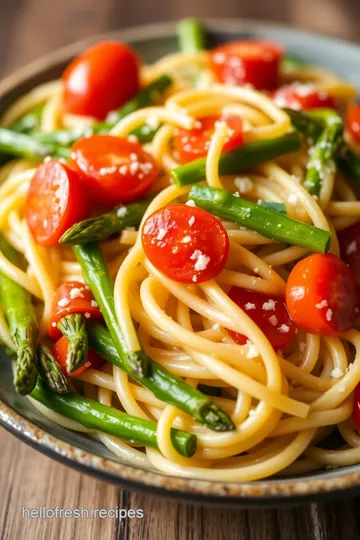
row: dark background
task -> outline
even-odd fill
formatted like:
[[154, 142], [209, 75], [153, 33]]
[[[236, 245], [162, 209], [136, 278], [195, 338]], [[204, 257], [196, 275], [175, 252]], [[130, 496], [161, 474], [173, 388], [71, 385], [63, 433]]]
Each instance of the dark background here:
[[284, 22], [298, 27], [335, 35], [348, 39], [360, 41], [360, 0], [0, 0], [0, 74], [5, 74], [35, 58], [59, 47], [88, 36], [108, 30], [154, 22], [175, 20], [185, 16], [243, 18], [252, 18], [268, 21]]
[[[309, 505], [292, 509], [247, 511], [243, 510], [224, 511], [165, 501], [154, 496], [131, 493], [80, 474], [41, 455], [1, 430], [0, 435], [0, 540], [41, 540], [58, 539], [71, 540], [101, 538], [105, 540], [345, 540], [360, 540], [360, 499], [353, 499]], [[325, 33], [360, 42], [360, 0], [87, 0], [0, 0], [0, 77], [52, 50], [97, 33], [146, 23], [175, 20], [187, 16], [237, 18], [247, 18], [287, 23], [296, 27]], [[22, 507], [35, 508], [44, 505], [51, 509], [58, 504], [63, 508], [77, 508], [81, 504], [88, 508], [140, 508], [144, 510], [144, 520], [125, 520], [120, 523], [115, 520], [21, 520]]]

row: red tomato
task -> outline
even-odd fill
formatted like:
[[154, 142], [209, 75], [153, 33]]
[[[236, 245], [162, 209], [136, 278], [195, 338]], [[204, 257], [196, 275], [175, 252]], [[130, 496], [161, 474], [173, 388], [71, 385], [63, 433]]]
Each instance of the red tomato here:
[[335, 100], [324, 91], [317, 90], [315, 86], [311, 84], [306, 84], [296, 83], [291, 85], [281, 87], [274, 92], [273, 97], [275, 104], [279, 107], [286, 107], [297, 110], [306, 110], [316, 108], [331, 108], [337, 110], [337, 105]]
[[[229, 296], [257, 325], [267, 338], [276, 351], [286, 346], [291, 340], [295, 334], [297, 329], [295, 324], [288, 313], [284, 297], [270, 295], [251, 290], [238, 287], [232, 287], [229, 292]], [[231, 337], [239, 344], [244, 345], [247, 341], [247, 337], [241, 334], [229, 330]]]
[[97, 305], [89, 288], [83, 283], [76, 281], [69, 281], [59, 286], [55, 292], [52, 301], [51, 315], [49, 320], [48, 333], [51, 338], [55, 340], [60, 338], [61, 334], [60, 330], [57, 327], [57, 323], [66, 315], [73, 313], [77, 313], [86, 314], [86, 318], [93, 319], [102, 320], [102, 315]]
[[353, 396], [353, 419], [355, 423], [357, 429], [360, 434], [360, 382], [355, 388]]
[[89, 367], [93, 368], [98, 370], [102, 368], [105, 362], [93, 349], [89, 349], [85, 363], [81, 367], [69, 374], [66, 368], [66, 361], [68, 350], [68, 341], [65, 337], [61, 337], [53, 346], [52, 352], [60, 367], [64, 374], [68, 377], [73, 378], [78, 376]]
[[202, 209], [182, 204], [173, 204], [158, 210], [148, 217], [144, 224], [142, 232], [142, 242], [146, 256], [155, 267], [172, 280], [184, 283], [201, 283], [216, 277], [224, 267], [228, 256], [229, 248], [228, 234], [219, 219]]
[[312, 254], [296, 264], [289, 276], [286, 289], [286, 301], [290, 314], [298, 326], [311, 333], [322, 336], [337, 336], [349, 330], [353, 327], [356, 318], [358, 298], [357, 285], [352, 272], [341, 259], [332, 254]]
[[360, 144], [360, 104], [350, 106], [347, 113], [347, 128], [350, 134], [355, 141]]
[[224, 151], [230, 150], [237, 147], [243, 143], [243, 137], [242, 120], [237, 116], [231, 114], [226, 116], [210, 116], [198, 118], [194, 128], [191, 130], [179, 129], [175, 135], [174, 140], [174, 146], [179, 155], [179, 160], [182, 164], [190, 162], [198, 158], [206, 156], [215, 130], [215, 124], [219, 121], [225, 121], [231, 130], [223, 148]]
[[267, 41], [255, 40], [241, 40], [222, 45], [212, 50], [209, 54], [210, 64], [212, 69], [220, 82], [234, 85], [249, 84], [260, 90], [273, 90], [278, 86], [280, 61], [284, 53], [284, 49], [279, 44]]
[[352, 226], [342, 230], [338, 233], [338, 237], [340, 246], [341, 253], [341, 257], [345, 263], [349, 266], [353, 273], [356, 281], [360, 286], [360, 222]]
[[109, 112], [120, 107], [138, 93], [140, 85], [139, 78], [139, 60], [133, 49], [124, 43], [112, 41], [99, 43], [88, 49], [72, 61], [65, 71], [62, 78], [64, 86], [63, 103], [64, 112], [79, 115], [92, 116], [102, 121]]
[[127, 203], [135, 200], [149, 190], [158, 174], [158, 169], [152, 156], [144, 150], [138, 142], [131, 142], [127, 139], [108, 135], [94, 135], [90, 137], [79, 139], [72, 147], [70, 162], [72, 166], [80, 171], [85, 175], [90, 195], [97, 203], [113, 206], [123, 203]]
[[31, 231], [36, 241], [42, 245], [51, 246], [57, 245], [60, 238], [67, 229], [76, 223], [90, 217], [92, 206], [84, 190], [82, 179], [78, 172], [54, 159], [40, 164], [30, 184], [25, 209], [25, 216]]

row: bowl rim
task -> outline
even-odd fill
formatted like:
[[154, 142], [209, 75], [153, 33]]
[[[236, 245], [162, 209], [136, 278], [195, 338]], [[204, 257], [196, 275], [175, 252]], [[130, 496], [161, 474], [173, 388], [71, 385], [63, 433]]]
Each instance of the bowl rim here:
[[[158, 495], [195, 502], [232, 506], [277, 506], [281, 504], [295, 504], [308, 502], [322, 498], [326, 499], [353, 495], [360, 490], [360, 464], [357, 471], [338, 468], [332, 475], [321, 478], [305, 477], [293, 477], [285, 479], [263, 480], [252, 482], [227, 482], [200, 480], [167, 475], [160, 472], [147, 470], [102, 457], [72, 445], [49, 433], [24, 417], [0, 400], [0, 425], [21, 440], [46, 455], [82, 472], [129, 489], [154, 493]], [[167, 22], [139, 26], [103, 33], [83, 39], [49, 53], [17, 70], [0, 81], [0, 100], [33, 77], [41, 74], [47, 69], [65, 61], [84, 48], [100, 40], [116, 38], [135, 43], [144, 40], [174, 36], [176, 22]], [[203, 21], [210, 31], [255, 31], [260, 33], [267, 30], [291, 30], [304, 39], [308, 37], [336, 46], [344, 45], [360, 52], [360, 46], [353, 42], [326, 35], [295, 28], [285, 24], [269, 23], [253, 20], [242, 19], [210, 18]]]

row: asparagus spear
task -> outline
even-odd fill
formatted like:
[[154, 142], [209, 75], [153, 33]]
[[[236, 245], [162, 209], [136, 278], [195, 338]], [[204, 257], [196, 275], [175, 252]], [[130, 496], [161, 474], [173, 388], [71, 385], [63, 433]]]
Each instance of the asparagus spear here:
[[114, 286], [109, 275], [103, 255], [99, 246], [96, 242], [82, 245], [77, 245], [73, 246], [74, 253], [81, 267], [86, 280], [102, 313], [106, 324], [110, 332], [116, 348], [127, 370], [130, 374], [134, 374], [140, 377], [144, 377], [147, 372], [148, 359], [142, 350], [135, 352], [126, 352], [124, 342], [115, 312], [113, 291]]
[[287, 53], [283, 59], [281, 63], [281, 67], [286, 71], [304, 68], [308, 65], [308, 63], [297, 56], [289, 53]]
[[[315, 143], [334, 116], [338, 116], [335, 111], [326, 109], [312, 110], [307, 111], [306, 113], [289, 109], [283, 109], [290, 117], [293, 125], [308, 141], [311, 145]], [[337, 165], [343, 174], [352, 180], [360, 182], [360, 155], [358, 155], [349, 148], [347, 144], [343, 144], [336, 161]]]
[[325, 128], [310, 152], [310, 156], [305, 176], [304, 185], [311, 194], [318, 196], [320, 192], [322, 184], [328, 175], [334, 174], [336, 170], [336, 164], [335, 160], [339, 152], [340, 147], [343, 141], [343, 121], [339, 116], [335, 115]]
[[24, 115], [19, 119], [15, 122], [9, 126], [9, 129], [18, 133], [30, 134], [39, 127], [40, 122], [44, 106], [45, 105], [41, 104], [36, 107], [32, 110]]
[[[276, 138], [251, 142], [235, 149], [223, 153], [220, 158], [219, 163], [219, 171], [220, 175], [238, 173], [245, 170], [286, 153], [298, 150], [301, 146], [301, 142], [300, 138], [296, 132], [291, 132]], [[204, 180], [206, 176], [206, 158], [201, 158], [173, 169], [171, 173], [176, 185], [180, 187], [186, 185], [195, 183]]]
[[88, 351], [88, 339], [86, 329], [86, 321], [84, 317], [81, 313], [71, 313], [73, 314], [66, 315], [58, 322], [57, 327], [68, 340], [68, 350], [66, 360], [66, 368], [68, 373], [75, 371], [85, 363]]
[[[110, 112], [105, 122], [97, 123], [92, 126], [70, 130], [59, 130], [48, 133], [38, 134], [37, 139], [44, 144], [57, 146], [60, 145], [67, 146], [71, 145], [77, 140], [82, 137], [89, 136], [96, 133], [108, 133], [112, 128], [117, 123], [126, 116], [139, 109], [156, 104], [165, 92], [172, 84], [172, 79], [166, 75], [162, 75], [142, 90], [136, 96], [117, 111]], [[158, 128], [154, 129], [149, 126], [145, 125], [132, 130], [131, 134], [136, 136], [140, 143], [144, 144], [151, 141]]]
[[64, 147], [44, 144], [33, 136], [27, 135], [20, 133], [16, 133], [8, 129], [0, 128], [0, 155], [3, 154], [28, 158], [38, 161], [42, 161], [46, 157], [50, 155], [56, 158], [68, 159], [70, 155], [70, 150]]
[[40, 345], [38, 348], [38, 369], [41, 376], [44, 380], [48, 387], [53, 391], [59, 394], [64, 394], [69, 392], [69, 388], [68, 381], [65, 375], [60, 368], [56, 361], [56, 360], [48, 347], [44, 345]]
[[205, 35], [203, 26], [201, 22], [196, 18], [188, 18], [179, 22], [177, 26], [178, 48], [185, 54], [191, 55], [196, 53], [206, 48], [205, 43]]
[[293, 219], [285, 215], [278, 213], [246, 200], [235, 196], [223, 189], [218, 189], [199, 184], [195, 184], [191, 189], [189, 197], [200, 207], [223, 219], [229, 220], [238, 223], [258, 232], [264, 236], [275, 240], [289, 244], [301, 246], [311, 250], [323, 253], [327, 251], [329, 247], [331, 236], [329, 232]]
[[115, 209], [99, 216], [82, 221], [74, 225], [64, 233], [60, 240], [61, 243], [70, 245], [81, 244], [103, 240], [113, 234], [121, 231], [125, 228], [131, 226], [138, 226], [151, 200], [152, 199], [145, 199]]
[[[97, 430], [130, 442], [137, 443], [157, 449], [156, 422], [138, 418], [127, 414], [74, 393], [70, 393], [63, 395], [57, 394], [49, 390], [41, 380], [39, 380], [31, 394], [32, 398], [58, 413], [74, 420], [87, 428]], [[192, 434], [172, 428], [171, 433], [171, 439], [174, 446], [178, 453], [186, 457], [190, 457], [195, 454], [196, 446], [196, 436]]]
[[[21, 395], [25, 395], [31, 392], [35, 385], [37, 377], [37, 370], [36, 341], [38, 333], [38, 326], [36, 317], [32, 303], [30, 294], [18, 284], [1, 272], [0, 273], [0, 291], [3, 307], [9, 326], [10, 336], [17, 350], [16, 367], [15, 372], [14, 383], [16, 391]], [[1, 234], [0, 236], [0, 249], [6, 258], [14, 264], [19, 265], [20, 256], [5, 239]]]
[[[190, 386], [181, 378], [170, 373], [162, 366], [150, 358], [148, 358], [148, 372], [146, 376], [142, 378], [132, 374], [131, 377], [142, 385], [150, 390], [159, 399], [165, 402], [173, 405], [187, 413], [199, 422], [209, 428], [215, 431], [225, 431], [232, 430], [234, 427], [229, 415], [197, 389]], [[96, 352], [106, 360], [126, 372], [130, 374], [125, 366], [121, 355], [119, 355], [109, 332], [102, 324], [92, 324], [88, 326], [89, 344]]]

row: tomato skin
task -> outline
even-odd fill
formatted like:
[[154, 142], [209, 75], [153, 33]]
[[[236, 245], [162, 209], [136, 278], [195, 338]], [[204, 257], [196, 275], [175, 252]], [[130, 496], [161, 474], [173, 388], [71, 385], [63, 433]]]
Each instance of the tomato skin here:
[[119, 108], [138, 93], [140, 88], [140, 81], [139, 72], [140, 62], [134, 50], [124, 43], [113, 41], [99, 43], [89, 48], [71, 62], [64, 72], [62, 79], [64, 87], [63, 100], [63, 109], [65, 113], [95, 117], [99, 120], [103, 120], [109, 112]]
[[339, 258], [332, 254], [314, 254], [297, 263], [289, 275], [286, 290], [286, 301], [290, 314], [299, 327], [310, 333], [322, 336], [338, 336], [352, 328], [356, 318], [358, 298], [357, 285], [352, 272], [346, 264]]
[[[59, 339], [62, 335], [60, 331], [57, 327], [57, 324], [63, 317], [72, 313], [79, 313], [83, 314], [87, 313], [90, 315], [89, 319], [103, 320], [103, 318], [99, 309], [94, 303], [94, 299], [92, 294], [85, 284], [77, 281], [69, 281], [59, 286], [55, 292], [52, 300], [51, 313], [48, 328], [48, 335], [54, 340]], [[76, 297], [72, 297], [72, 290], [75, 294]]]
[[292, 85], [282, 86], [273, 93], [273, 98], [277, 107], [286, 107], [297, 110], [307, 110], [315, 108], [330, 108], [338, 111], [338, 108], [335, 100], [324, 91], [319, 91], [311, 84], [305, 84], [297, 83]]
[[50, 160], [39, 165], [31, 181], [27, 197], [25, 209], [25, 217], [33, 236], [38, 243], [47, 246], [56, 246], [63, 233], [74, 224], [91, 216], [92, 204], [84, 191], [83, 181], [79, 173], [61, 162], [54, 160]]
[[[248, 289], [237, 287], [232, 287], [227, 295], [253, 320], [265, 335], [275, 350], [281, 349], [289, 343], [297, 331], [297, 327], [291, 318], [287, 309], [284, 297], [271, 295]], [[242, 345], [246, 344], [248, 337], [233, 331], [229, 330], [229, 333], [236, 342]]]
[[350, 106], [347, 112], [347, 129], [351, 136], [356, 142], [360, 144], [360, 104], [357, 104]]
[[155, 267], [172, 280], [183, 283], [201, 283], [216, 277], [224, 267], [228, 256], [229, 248], [229, 242], [228, 235], [220, 220], [202, 209], [182, 204], [172, 204], [156, 211], [145, 221], [142, 231], [142, 241], [145, 254]]
[[221, 116], [210, 116], [198, 118], [195, 127], [191, 130], [179, 129], [174, 136], [174, 146], [179, 155], [179, 159], [180, 163], [184, 164], [207, 155], [213, 133], [214, 134], [216, 121], [225, 121], [232, 132], [225, 143], [223, 149], [225, 151], [231, 150], [243, 144], [243, 127], [241, 118], [234, 115]]
[[127, 139], [108, 135], [94, 135], [90, 137], [80, 139], [72, 146], [70, 164], [85, 176], [87, 186], [91, 198], [99, 204], [110, 206], [134, 201], [143, 195], [149, 190], [158, 174], [158, 169], [152, 156], [146, 152], [138, 142], [131, 142]]
[[101, 369], [106, 362], [93, 350], [89, 349], [85, 363], [81, 367], [74, 371], [69, 374], [66, 367], [66, 361], [68, 350], [68, 341], [66, 337], [62, 337], [53, 345], [52, 352], [60, 367], [63, 372], [67, 377], [74, 378], [78, 376], [88, 368], [90, 367], [94, 369]]
[[338, 236], [340, 247], [342, 260], [347, 264], [352, 271], [354, 275], [356, 281], [360, 286], [360, 222], [338, 232]]
[[278, 44], [273, 42], [257, 40], [240, 40], [221, 45], [209, 52], [209, 58], [210, 65], [218, 80], [222, 83], [236, 85], [251, 84], [255, 89], [262, 90], [273, 90], [278, 87], [280, 61], [284, 54], [284, 49]]
[[359, 382], [355, 388], [353, 396], [353, 414], [352, 414], [354, 422], [356, 426], [357, 431], [360, 433], [360, 384]]

